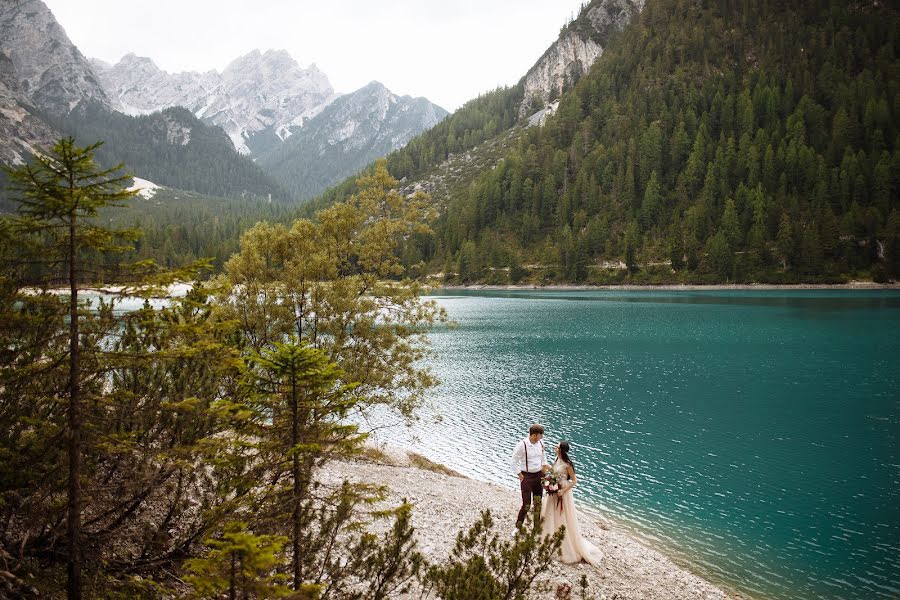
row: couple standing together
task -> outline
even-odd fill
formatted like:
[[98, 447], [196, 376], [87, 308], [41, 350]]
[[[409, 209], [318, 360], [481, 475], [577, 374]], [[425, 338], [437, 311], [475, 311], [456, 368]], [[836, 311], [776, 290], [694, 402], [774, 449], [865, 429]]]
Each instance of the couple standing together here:
[[[545, 535], [551, 535], [561, 526], [565, 525], [565, 533], [560, 551], [562, 561], [566, 563], [577, 563], [583, 561], [596, 566], [602, 560], [602, 554], [596, 547], [581, 536], [575, 505], [571, 492], [577, 481], [573, 462], [569, 456], [569, 442], [561, 441], [556, 448], [556, 460], [552, 466], [547, 463], [543, 440], [544, 428], [537, 423], [529, 428], [529, 436], [520, 441], [514, 449], [512, 456], [512, 471], [517, 474], [521, 485], [522, 504], [517, 517], [517, 526], [521, 526], [533, 501], [540, 505], [540, 512], [542, 519], [542, 530]], [[544, 473], [552, 470], [560, 484], [557, 498], [542, 503]]]

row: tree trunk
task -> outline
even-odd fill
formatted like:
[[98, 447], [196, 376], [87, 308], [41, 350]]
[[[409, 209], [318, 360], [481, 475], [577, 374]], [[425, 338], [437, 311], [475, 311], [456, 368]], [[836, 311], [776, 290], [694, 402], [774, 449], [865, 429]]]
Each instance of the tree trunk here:
[[70, 365], [68, 419], [68, 494], [67, 543], [68, 547], [67, 570], [67, 595], [70, 600], [80, 600], [82, 596], [81, 500], [80, 475], [81, 431], [80, 398], [80, 367], [78, 305], [78, 292], [76, 262], [76, 216], [73, 208], [69, 229], [70, 336]]
[[236, 600], [237, 595], [236, 592], [236, 578], [237, 580], [236, 565], [237, 560], [236, 556], [236, 552], [232, 551], [231, 558], [230, 571], [229, 594], [229, 600]]
[[299, 434], [296, 373], [292, 373], [291, 378], [292, 444], [293, 509], [292, 514], [292, 554], [293, 580], [294, 590], [299, 590], [301, 585], [300, 546], [300, 529], [301, 479], [299, 458], [296, 448], [299, 442]]

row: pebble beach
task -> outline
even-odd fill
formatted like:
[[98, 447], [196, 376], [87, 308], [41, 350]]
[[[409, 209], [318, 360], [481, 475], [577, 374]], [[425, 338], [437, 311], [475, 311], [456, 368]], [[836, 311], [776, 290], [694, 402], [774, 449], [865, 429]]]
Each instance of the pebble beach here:
[[[323, 483], [337, 485], [344, 480], [385, 485], [390, 494], [379, 508], [395, 507], [405, 499], [413, 505], [413, 521], [420, 551], [432, 562], [439, 562], [449, 555], [458, 532], [473, 523], [484, 509], [490, 509], [500, 530], [508, 523], [510, 536], [520, 501], [514, 489], [466, 478], [417, 455], [398, 448], [382, 448], [366, 453], [365, 459], [334, 463], [323, 469]], [[532, 596], [553, 598], [555, 588], [564, 583], [572, 587], [574, 599], [582, 574], [589, 580], [589, 593], [597, 600], [717, 600], [745, 598], [721, 589], [684, 569], [659, 552], [647, 546], [616, 526], [582, 511], [579, 516], [583, 535], [603, 552], [603, 562], [597, 567], [585, 564], [569, 565], [554, 561], [549, 570], [537, 579], [548, 591]], [[405, 598], [418, 598], [417, 590], [412, 590]]]

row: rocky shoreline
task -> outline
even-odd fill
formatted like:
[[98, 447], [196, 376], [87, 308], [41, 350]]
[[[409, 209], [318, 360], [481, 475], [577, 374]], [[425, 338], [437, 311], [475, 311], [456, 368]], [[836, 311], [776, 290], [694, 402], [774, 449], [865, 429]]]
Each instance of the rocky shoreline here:
[[[420, 550], [430, 561], [437, 562], [449, 554], [458, 531], [471, 525], [484, 509], [490, 509], [501, 531], [508, 522], [511, 535], [519, 503], [515, 491], [502, 486], [469, 479], [413, 453], [401, 449], [381, 447], [369, 450], [361, 460], [334, 463], [323, 469], [323, 483], [337, 485], [344, 480], [379, 484], [388, 487], [389, 495], [380, 508], [398, 506], [404, 498], [414, 505], [413, 519]], [[603, 552], [604, 558], [600, 566], [568, 565], [557, 562], [539, 580], [552, 590], [566, 582], [576, 591], [582, 574], [589, 580], [589, 592], [597, 600], [712, 600], [737, 599], [746, 597], [719, 588], [682, 568], [661, 553], [648, 547], [615, 526], [583, 512], [579, 516], [584, 535]], [[414, 591], [405, 597], [417, 598], [418, 594]], [[554, 592], [548, 591], [545, 597], [554, 598]]]

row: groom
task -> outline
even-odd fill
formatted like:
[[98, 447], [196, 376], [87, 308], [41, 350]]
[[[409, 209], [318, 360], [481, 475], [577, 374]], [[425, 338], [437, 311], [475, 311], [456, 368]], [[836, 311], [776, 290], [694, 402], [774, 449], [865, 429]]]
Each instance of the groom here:
[[529, 436], [521, 440], [513, 450], [511, 469], [517, 475], [520, 481], [522, 500], [522, 505], [518, 514], [516, 525], [521, 526], [534, 498], [536, 511], [542, 498], [542, 477], [544, 472], [550, 468], [547, 463], [544, 446], [542, 441], [544, 429], [540, 424], [533, 424], [529, 430]]

